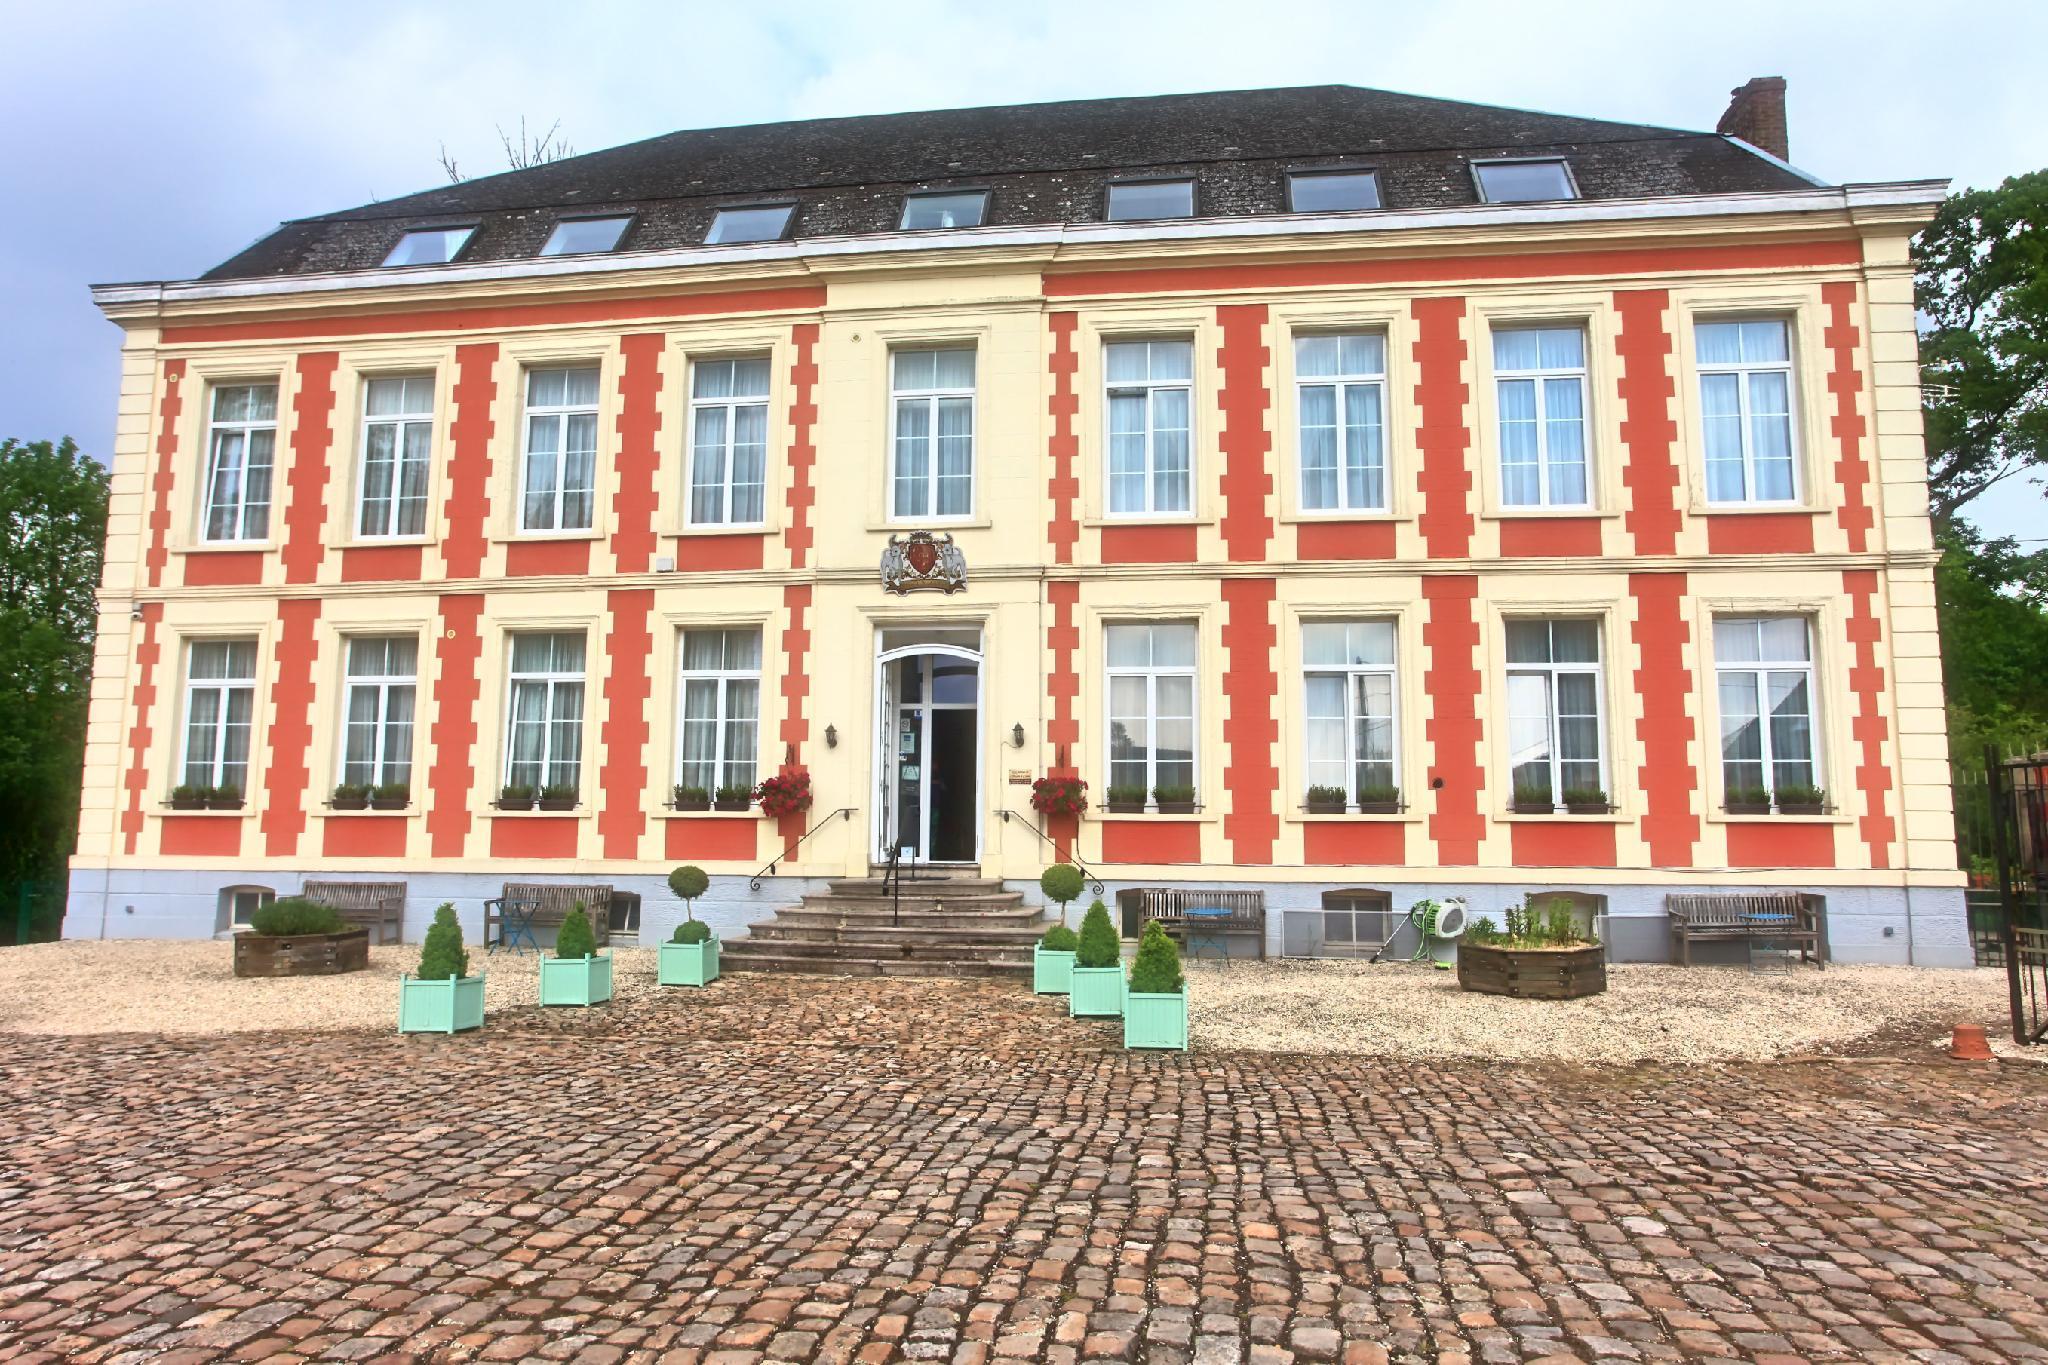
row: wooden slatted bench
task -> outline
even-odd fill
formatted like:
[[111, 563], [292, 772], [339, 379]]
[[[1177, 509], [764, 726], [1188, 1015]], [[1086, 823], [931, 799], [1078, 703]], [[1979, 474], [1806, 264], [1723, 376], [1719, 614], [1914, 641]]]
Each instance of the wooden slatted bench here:
[[1689, 965], [1693, 942], [1764, 939], [1798, 946], [1802, 960], [1825, 965], [1819, 923], [1819, 897], [1790, 891], [1757, 893], [1673, 894], [1665, 898], [1675, 953], [1681, 965]]
[[[532, 921], [533, 926], [560, 926], [569, 911], [580, 901], [591, 923], [596, 943], [600, 946], [608, 945], [610, 934], [610, 908], [614, 889], [609, 884], [529, 884], [505, 883], [502, 890], [502, 898], [537, 902]], [[485, 901], [485, 942], [487, 946], [496, 942], [503, 929], [502, 907], [498, 901]]]
[[1169, 888], [1133, 888], [1119, 893], [1119, 903], [1125, 919], [1125, 936], [1132, 936], [1149, 920], [1157, 920], [1167, 932], [1181, 941], [1184, 955], [1192, 956], [1196, 947], [1223, 944], [1228, 934], [1249, 934], [1255, 936], [1261, 960], [1266, 956], [1266, 915], [1263, 892]]
[[377, 944], [402, 942], [407, 886], [406, 882], [307, 881], [300, 893], [307, 899], [333, 908], [347, 924], [371, 929]]

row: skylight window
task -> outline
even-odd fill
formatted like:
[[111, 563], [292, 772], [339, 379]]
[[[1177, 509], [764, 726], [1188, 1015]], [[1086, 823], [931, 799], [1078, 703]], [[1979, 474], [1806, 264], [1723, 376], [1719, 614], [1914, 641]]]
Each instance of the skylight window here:
[[632, 215], [565, 219], [558, 222], [541, 252], [544, 256], [611, 252], [617, 248], [632, 220]]
[[1110, 221], [1131, 221], [1192, 216], [1194, 211], [1194, 184], [1192, 180], [1113, 182], [1108, 189], [1107, 216]]
[[902, 230], [923, 230], [977, 227], [983, 223], [988, 199], [987, 191], [910, 194], [906, 197], [899, 225]]
[[705, 240], [708, 245], [779, 240], [786, 234], [794, 205], [785, 204], [722, 208], [717, 211]]
[[475, 230], [473, 225], [407, 230], [383, 262], [386, 268], [445, 263], [454, 259], [462, 250]]
[[1561, 159], [1520, 159], [1516, 160], [1474, 161], [1472, 166], [1482, 201], [1488, 203], [1525, 202], [1576, 199], [1578, 195], [1565, 161]]
[[1379, 209], [1382, 205], [1376, 173], [1370, 171], [1292, 172], [1288, 177], [1289, 206], [1292, 213], [1334, 212]]

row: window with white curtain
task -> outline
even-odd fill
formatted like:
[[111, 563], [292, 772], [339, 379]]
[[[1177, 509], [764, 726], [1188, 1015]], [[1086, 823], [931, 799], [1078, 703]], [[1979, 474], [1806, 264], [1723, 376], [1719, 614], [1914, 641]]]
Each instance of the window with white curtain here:
[[987, 191], [973, 191], [916, 193], [906, 196], [898, 227], [904, 230], [922, 230], [976, 227], [983, 223], [988, 197]]
[[1398, 786], [1396, 747], [1396, 629], [1390, 620], [1304, 622], [1302, 629], [1302, 654], [1306, 693], [1304, 770], [1307, 786], [1341, 789], [1346, 801], [1395, 799], [1386, 793]]
[[342, 783], [373, 787], [409, 784], [413, 743], [418, 643], [412, 636], [354, 637], [347, 640], [344, 683], [345, 711]]
[[760, 525], [764, 519], [770, 359], [765, 356], [696, 360], [691, 365], [689, 522], [693, 525]]
[[1714, 632], [1725, 794], [1733, 801], [1760, 791], [1776, 794], [1781, 788], [1819, 785], [1815, 746], [1813, 653], [1809, 620], [1802, 616], [1716, 618]]
[[255, 640], [194, 640], [187, 650], [184, 749], [181, 765], [183, 785], [247, 791], [257, 649]]
[[1570, 794], [1605, 790], [1600, 628], [1597, 621], [1582, 619], [1520, 619], [1506, 623], [1506, 650], [1511, 782], [1515, 802], [1561, 803]]
[[434, 376], [426, 374], [371, 378], [365, 384], [363, 437], [358, 534], [366, 538], [417, 536], [425, 534], [434, 405]]
[[534, 369], [527, 374], [526, 449], [523, 470], [520, 529], [526, 531], [589, 530], [593, 522], [599, 391], [599, 368]]
[[965, 517], [973, 513], [975, 376], [977, 358], [973, 349], [900, 350], [892, 354], [892, 419], [893, 425], [892, 516], [896, 518]]
[[1296, 336], [1294, 343], [1303, 510], [1386, 510], [1387, 482], [1384, 435], [1385, 337], [1375, 333]]
[[1585, 335], [1582, 327], [1521, 327], [1496, 329], [1493, 334], [1494, 364], [1499, 422], [1501, 503], [1507, 507], [1582, 507], [1588, 504], [1586, 413], [1587, 377]]
[[209, 453], [201, 538], [209, 542], [263, 541], [268, 537], [273, 485], [278, 389], [275, 383], [218, 385], [212, 390], [208, 446]]
[[1197, 626], [1191, 622], [1111, 624], [1105, 630], [1108, 690], [1109, 788], [1144, 793], [1123, 799], [1150, 800], [1159, 789], [1193, 789], [1196, 782], [1196, 700], [1198, 657]]
[[1191, 511], [1192, 473], [1191, 393], [1193, 344], [1186, 340], [1108, 342], [1104, 351], [1108, 405], [1108, 447], [1109, 511], [1114, 515], [1183, 514]]
[[752, 787], [756, 784], [761, 656], [761, 630], [750, 628], [684, 630], [681, 648], [681, 713], [678, 731], [677, 785], [702, 789], [710, 797], [724, 788]]
[[505, 784], [543, 789], [554, 787], [580, 788], [585, 654], [585, 635], [578, 633], [518, 633], [511, 636], [511, 668]]
[[1800, 493], [1792, 409], [1792, 365], [1789, 324], [1781, 318], [1701, 321], [1695, 327], [1696, 363], [1700, 378], [1708, 500], [1718, 504], [1796, 504]]

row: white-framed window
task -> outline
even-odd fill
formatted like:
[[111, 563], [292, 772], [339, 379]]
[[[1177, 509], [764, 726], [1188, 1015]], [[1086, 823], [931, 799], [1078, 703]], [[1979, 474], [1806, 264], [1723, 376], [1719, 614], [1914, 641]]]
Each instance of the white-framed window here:
[[475, 229], [474, 225], [415, 229], [406, 231], [382, 263], [386, 268], [445, 263], [454, 260], [467, 244]]
[[1708, 501], [1717, 504], [1792, 504], [1800, 497], [1794, 414], [1790, 325], [1782, 318], [1702, 320], [1695, 325], [1696, 363], [1700, 379]]
[[1107, 216], [1110, 221], [1132, 221], [1193, 216], [1194, 209], [1194, 181], [1185, 179], [1116, 182], [1108, 185]]
[[202, 540], [209, 542], [263, 541], [268, 537], [273, 488], [278, 391], [276, 383], [221, 384], [212, 389], [208, 444], [208, 466], [202, 522]]
[[248, 929], [257, 910], [274, 902], [276, 893], [272, 888], [250, 885], [223, 887], [218, 894], [216, 933]]
[[906, 196], [899, 223], [901, 230], [925, 230], [976, 227], [983, 223], [988, 199], [987, 190], [913, 193]]
[[1509, 620], [1505, 626], [1511, 787], [1516, 804], [1555, 804], [1606, 790], [1600, 624], [1583, 618]]
[[580, 789], [585, 657], [585, 636], [580, 631], [512, 634], [506, 757], [506, 786]]
[[594, 367], [537, 369], [527, 372], [526, 401], [526, 448], [523, 466], [520, 529], [524, 531], [589, 530], [593, 524], [600, 370]]
[[253, 719], [257, 645], [253, 639], [195, 640], [187, 648], [184, 741], [181, 765], [183, 785], [204, 788], [231, 789], [246, 795]]
[[1308, 786], [1342, 790], [1345, 802], [1398, 800], [1396, 649], [1396, 624], [1384, 619], [1307, 622], [1302, 625], [1302, 663], [1306, 692], [1304, 777]]
[[365, 382], [363, 437], [358, 534], [365, 538], [421, 536], [425, 533], [434, 410], [434, 376], [424, 374], [370, 378]]
[[616, 250], [633, 220], [633, 215], [572, 218], [558, 221], [541, 251], [542, 256], [605, 253]]
[[1713, 629], [1720, 717], [1724, 794], [1730, 802], [1757, 801], [1759, 792], [1774, 795], [1786, 788], [1820, 786], [1815, 734], [1815, 691], [1811, 622], [1804, 616], [1716, 617]]
[[1369, 169], [1292, 172], [1287, 177], [1289, 208], [1294, 213], [1352, 211], [1378, 209], [1383, 206], [1377, 174]]
[[677, 786], [702, 789], [706, 796], [716, 796], [722, 788], [754, 787], [757, 779], [761, 642], [759, 627], [690, 629], [683, 632], [680, 659], [680, 707], [677, 755]]
[[1294, 339], [1303, 510], [1385, 510], [1388, 502], [1385, 445], [1385, 337], [1376, 333], [1299, 335]]
[[1510, 158], [1472, 162], [1472, 169], [1482, 202], [1491, 203], [1545, 201], [1575, 199], [1579, 195], [1567, 164], [1562, 158]]
[[417, 677], [418, 639], [410, 636], [360, 636], [347, 639], [345, 657], [342, 783], [374, 787], [410, 784]]
[[1499, 429], [1501, 503], [1507, 507], [1584, 507], [1590, 502], [1587, 462], [1587, 374], [1585, 334], [1582, 327], [1501, 327], [1492, 333]]
[[717, 209], [705, 240], [707, 245], [779, 240], [786, 235], [794, 209], [793, 204], [730, 207]]
[[1188, 513], [1192, 506], [1192, 341], [1181, 339], [1111, 342], [1104, 347], [1107, 392], [1109, 511], [1113, 516]]
[[891, 355], [892, 441], [893, 448], [891, 514], [896, 519], [967, 517], [973, 514], [976, 354], [972, 348], [899, 350]]
[[1196, 715], [1199, 648], [1197, 626], [1191, 622], [1109, 624], [1105, 629], [1109, 740], [1109, 799], [1149, 801], [1165, 790], [1167, 800], [1193, 800], [1196, 783]]
[[691, 364], [689, 522], [693, 525], [759, 525], [764, 521], [770, 361], [766, 355], [698, 360]]

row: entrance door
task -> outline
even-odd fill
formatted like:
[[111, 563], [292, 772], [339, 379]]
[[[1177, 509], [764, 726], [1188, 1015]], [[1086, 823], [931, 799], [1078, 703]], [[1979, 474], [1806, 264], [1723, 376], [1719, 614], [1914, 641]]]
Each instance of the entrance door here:
[[892, 845], [901, 844], [903, 860], [924, 863], [974, 863], [979, 857], [979, 654], [960, 647], [911, 647], [882, 655], [878, 692], [881, 728], [877, 771], [880, 777], [877, 861], [886, 861]]

